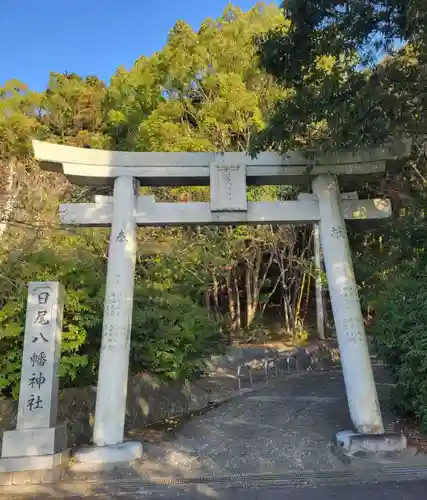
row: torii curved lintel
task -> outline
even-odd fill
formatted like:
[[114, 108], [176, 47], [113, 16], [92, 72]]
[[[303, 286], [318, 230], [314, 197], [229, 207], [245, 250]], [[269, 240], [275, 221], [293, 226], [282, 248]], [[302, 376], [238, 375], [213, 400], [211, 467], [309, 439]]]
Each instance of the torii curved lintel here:
[[329, 174], [361, 177], [384, 172], [387, 161], [409, 156], [412, 141], [398, 141], [384, 147], [373, 149], [360, 149], [356, 151], [343, 150], [324, 153], [316, 153], [312, 151], [293, 151], [283, 156], [273, 152], [262, 152], [255, 159], [245, 153], [229, 152], [225, 153], [203, 152], [168, 153], [162, 152], [123, 152], [80, 148], [33, 140], [33, 146], [35, 157], [40, 163], [42, 169], [65, 174], [71, 182], [81, 185], [108, 185], [113, 184], [114, 179], [121, 176], [131, 176], [137, 178], [142, 185], [162, 186], [175, 185], [209, 185], [211, 163], [221, 163], [225, 165], [246, 164], [247, 185], [278, 184], [305, 184], [318, 175]]

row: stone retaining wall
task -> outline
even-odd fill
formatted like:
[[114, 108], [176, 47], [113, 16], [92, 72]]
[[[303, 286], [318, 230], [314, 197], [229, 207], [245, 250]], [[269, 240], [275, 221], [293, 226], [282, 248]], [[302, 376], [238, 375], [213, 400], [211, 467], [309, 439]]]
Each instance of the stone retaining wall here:
[[[197, 382], [181, 381], [162, 382], [155, 376], [145, 373], [133, 376], [129, 379], [126, 418], [126, 430], [136, 429], [167, 418], [203, 409], [213, 401], [217, 401], [230, 396], [237, 389], [236, 376], [236, 368], [239, 363], [265, 359], [276, 354], [276, 350], [268, 351], [256, 347], [237, 350], [232, 347], [228, 355], [220, 357], [213, 357], [210, 363], [210, 377]], [[58, 422], [67, 424], [69, 447], [90, 443], [94, 418], [96, 395], [96, 387], [66, 389], [61, 391], [58, 406]], [[314, 344], [304, 348], [298, 348], [296, 353], [299, 359], [299, 366], [302, 371], [310, 366], [316, 369], [322, 369], [333, 364], [333, 345], [321, 344]], [[0, 399], [0, 432], [16, 428], [17, 402], [10, 399]], [[227, 380], [226, 384], [210, 385], [208, 381], [225, 376]]]
[[[210, 401], [210, 394], [197, 384], [186, 381], [161, 382], [157, 377], [145, 373], [129, 378], [126, 418], [126, 429], [135, 429], [174, 416], [190, 412], [207, 406]], [[61, 390], [58, 406], [58, 422], [67, 424], [68, 447], [90, 443], [94, 419], [96, 396], [96, 387], [86, 387]], [[0, 400], [0, 430], [1, 434], [6, 430], [10, 430], [16, 427], [17, 408], [18, 402], [6, 398]]]
[[339, 360], [339, 354], [336, 344], [332, 342], [312, 342], [306, 346], [296, 347], [266, 347], [254, 345], [255, 346], [236, 346], [230, 347], [225, 355], [216, 356], [212, 356], [208, 363], [208, 369], [213, 372], [233, 375], [239, 365], [249, 364], [250, 365], [254, 362], [269, 359], [273, 359], [279, 361], [289, 358], [296, 358], [301, 371], [310, 367], [317, 369], [327, 368]]

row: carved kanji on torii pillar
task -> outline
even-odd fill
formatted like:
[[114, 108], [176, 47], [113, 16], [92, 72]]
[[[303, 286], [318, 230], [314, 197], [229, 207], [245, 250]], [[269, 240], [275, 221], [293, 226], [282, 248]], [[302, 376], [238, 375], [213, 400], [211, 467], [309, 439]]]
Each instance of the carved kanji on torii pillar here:
[[[103, 463], [133, 460], [141, 456], [141, 443], [123, 442], [131, 328], [137, 226], [161, 226], [225, 224], [291, 224], [318, 223], [342, 364], [350, 413], [356, 433], [383, 435], [384, 429], [376, 391], [348, 242], [345, 220], [386, 218], [391, 216], [391, 203], [383, 199], [359, 200], [356, 195], [340, 194], [339, 179], [345, 177], [363, 181], [370, 176], [383, 174], [388, 160], [406, 156], [411, 145], [404, 142], [373, 150], [341, 151], [324, 154], [291, 152], [284, 156], [273, 153], [260, 153], [256, 159], [241, 153], [145, 153], [90, 150], [33, 141], [35, 155], [42, 168], [64, 174], [72, 183], [89, 186], [113, 186], [113, 196], [97, 196], [94, 203], [60, 205], [61, 224], [80, 226], [110, 226], [111, 230], [93, 441], [95, 446], [78, 451], [75, 456], [78, 461]], [[139, 185], [150, 186], [211, 185], [211, 200], [207, 203], [156, 203], [153, 196], [138, 196]], [[313, 194], [302, 195], [296, 201], [247, 202], [246, 185], [305, 184], [312, 187]]]

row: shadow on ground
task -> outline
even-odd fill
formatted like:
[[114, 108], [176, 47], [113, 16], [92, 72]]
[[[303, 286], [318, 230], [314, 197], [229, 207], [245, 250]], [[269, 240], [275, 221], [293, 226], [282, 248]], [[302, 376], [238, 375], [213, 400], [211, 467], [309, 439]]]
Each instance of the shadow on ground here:
[[[263, 484], [309, 484], [321, 479], [339, 483], [356, 477], [359, 464], [339, 459], [331, 449], [331, 439], [339, 430], [350, 429], [351, 425], [346, 402], [342, 372], [339, 368], [326, 371], [312, 371], [279, 378], [260, 390], [240, 396], [222, 405], [213, 406], [209, 411], [191, 415], [185, 419], [171, 421], [159, 434], [154, 425], [152, 439], [146, 429], [140, 436], [135, 432], [130, 438], [143, 440], [146, 455], [129, 469], [97, 473], [69, 472], [65, 482], [52, 485], [33, 485], [4, 488], [8, 498], [63, 498], [67, 497], [82, 498], [127, 498], [149, 497], [156, 498], [173, 498], [171, 491], [182, 490], [188, 498], [230, 498], [230, 488], [240, 485], [256, 488]], [[391, 384], [383, 366], [377, 364], [374, 369], [386, 430], [394, 431], [395, 421], [389, 407]], [[400, 462], [394, 458], [385, 458], [381, 463], [391, 466]], [[376, 463], [362, 463], [364, 471], [376, 468]]]

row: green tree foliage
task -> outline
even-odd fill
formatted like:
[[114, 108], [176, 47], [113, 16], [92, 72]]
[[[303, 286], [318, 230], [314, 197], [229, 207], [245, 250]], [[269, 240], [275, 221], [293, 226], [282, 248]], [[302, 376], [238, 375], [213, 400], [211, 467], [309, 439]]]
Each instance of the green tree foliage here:
[[131, 370], [135, 372], [147, 370], [153, 372], [167, 379], [186, 378], [196, 378], [203, 374], [205, 366], [202, 355], [206, 356], [221, 352], [222, 338], [217, 322], [209, 317], [206, 310], [189, 297], [184, 296], [177, 292], [165, 289], [164, 283], [154, 283], [148, 280], [138, 281], [134, 301], [134, 315], [132, 337], [131, 360]]
[[[1, 188], [5, 196], [1, 199], [0, 252], [2, 303], [0, 318], [1, 391], [17, 395], [25, 309], [26, 282], [40, 279], [61, 280], [67, 291], [61, 366], [61, 387], [95, 383], [98, 361], [108, 239], [109, 231], [104, 229], [66, 230], [60, 227], [57, 215], [58, 203], [93, 201], [93, 194], [112, 194], [109, 190], [72, 186], [61, 176], [40, 171], [31, 154], [31, 138], [81, 147], [153, 151], [247, 151], [251, 136], [264, 128], [274, 103], [286, 94], [271, 76], [259, 66], [253, 39], [270, 29], [288, 29], [277, 5], [258, 4], [247, 13], [230, 6], [219, 19], [207, 19], [197, 31], [179, 20], [171, 30], [165, 47], [153, 56], [139, 58], [129, 70], [119, 68], [108, 85], [94, 76], [52, 73], [46, 91], [33, 93], [18, 81], [7, 82], [0, 90], [0, 150]], [[264, 310], [273, 291], [282, 289], [281, 282], [287, 279], [289, 292], [284, 303], [289, 319], [287, 328], [292, 330], [299, 320], [296, 311], [306, 264], [301, 257], [300, 233], [269, 227], [207, 227], [197, 228], [146, 229], [138, 233], [137, 270], [131, 356], [131, 372], [147, 370], [168, 378], [198, 376], [203, 370], [203, 358], [214, 352], [221, 352], [224, 342], [223, 331], [249, 327]], [[181, 187], [173, 188], [142, 189], [141, 194], [154, 194], [159, 201], [207, 201], [209, 196], [208, 188]], [[291, 191], [284, 187], [249, 187], [248, 198], [252, 201], [277, 199], [289, 196]], [[292, 272], [284, 273], [275, 259], [282, 263], [295, 256]]]
[[371, 331], [377, 350], [389, 363], [397, 384], [397, 405], [404, 412], [420, 419], [427, 429], [427, 394], [424, 386], [426, 346], [424, 308], [426, 229], [426, 136], [427, 96], [425, 84], [427, 68], [427, 5], [425, 0], [390, 1], [362, 0], [307, 0], [303, 2], [290, 0], [281, 4], [290, 22], [287, 33], [276, 29], [260, 36], [257, 41], [262, 65], [288, 93], [275, 107], [267, 125], [251, 143], [254, 151], [271, 147], [283, 150], [301, 144], [328, 148], [377, 144], [401, 137], [412, 137], [414, 146], [412, 157], [403, 165], [392, 165], [385, 180], [358, 187], [361, 196], [387, 196], [393, 200], [393, 220], [375, 225], [350, 225], [356, 272], [363, 304], [371, 322]]
[[83, 78], [75, 74], [65, 74], [51, 73], [48, 86], [42, 104], [44, 113], [42, 119], [46, 129], [47, 138], [54, 137], [57, 141], [81, 147], [101, 148], [108, 146], [108, 139], [101, 133], [103, 126], [103, 102], [106, 91], [105, 84], [94, 76]]
[[[263, 66], [289, 91], [289, 95], [277, 105], [268, 125], [253, 143], [254, 151], [273, 146], [285, 150], [294, 143], [309, 143], [326, 147], [381, 143], [392, 135], [397, 136], [417, 132], [422, 124], [425, 105], [424, 77], [427, 61], [425, 0], [393, 1], [359, 0], [354, 1], [308, 0], [301, 2], [290, 0], [282, 3], [290, 22], [288, 33], [275, 29], [258, 38], [259, 50]], [[396, 53], [396, 42], [403, 43], [405, 47]], [[383, 54], [392, 54], [392, 59], [382, 59]]]
[[31, 146], [29, 138], [31, 134], [35, 134], [40, 128], [40, 124], [37, 118], [39, 111], [42, 97], [39, 94], [29, 91], [25, 85], [17, 80], [10, 80], [2, 87], [0, 87], [0, 158], [12, 155], [22, 155], [27, 153]]
[[[62, 239], [62, 250], [60, 254], [52, 248], [45, 248], [40, 251], [26, 254], [22, 263], [11, 272], [10, 262], [5, 262], [1, 267], [1, 273], [7, 272], [9, 283], [2, 282], [2, 306], [0, 312], [0, 390], [5, 394], [18, 395], [19, 387], [27, 291], [26, 286], [27, 281], [58, 280], [65, 286], [66, 294], [61, 349], [60, 377], [62, 387], [96, 383], [96, 378], [100, 347], [105, 275], [105, 264], [90, 248], [85, 250], [79, 237]], [[217, 322], [209, 318], [208, 312], [189, 297], [184, 296], [171, 286], [166, 266], [160, 267], [147, 279], [136, 279], [134, 311], [132, 330], [131, 367], [132, 372], [151, 371], [166, 379], [185, 377], [193, 378], [203, 373], [205, 356], [222, 350], [222, 337]]]
[[82, 376], [82, 368], [87, 367], [93, 354], [90, 339], [99, 334], [102, 319], [103, 285], [104, 271], [91, 253], [69, 251], [67, 255], [63, 250], [61, 259], [51, 247], [40, 251], [26, 254], [24, 261], [20, 263], [20, 268], [13, 267], [15, 273], [11, 274], [10, 263], [6, 262], [2, 264], [2, 273], [7, 272], [9, 280], [15, 280], [8, 286], [2, 282], [2, 307], [0, 313], [0, 364], [1, 370], [0, 387], [3, 392], [12, 392], [15, 397], [19, 390], [19, 384], [23, 343], [23, 332], [25, 321], [26, 298], [27, 292], [26, 285], [27, 281], [36, 281], [59, 280], [67, 290], [64, 308], [64, 321], [62, 337], [60, 375], [63, 385], [73, 384], [78, 375]]
[[[140, 58], [129, 72], [121, 68], [113, 78], [107, 93], [107, 114], [109, 122], [109, 132], [114, 139], [116, 148], [149, 151], [247, 151], [251, 136], [261, 130], [273, 105], [283, 94], [281, 89], [266, 72], [259, 68], [253, 39], [262, 33], [280, 26], [285, 30], [287, 25], [276, 5], [259, 5], [244, 14], [239, 8], [229, 7], [219, 19], [205, 21], [197, 32], [180, 20], [170, 32], [165, 48], [150, 58]], [[204, 228], [203, 230], [179, 229], [151, 233], [158, 243], [161, 237], [165, 248], [181, 256], [174, 265], [168, 258], [169, 267], [186, 269], [186, 275], [177, 280], [195, 284], [193, 295], [203, 296], [225, 327], [252, 324], [259, 304], [258, 272], [263, 272], [256, 262], [261, 251], [263, 256], [272, 250], [278, 235], [270, 228]], [[168, 201], [208, 201], [208, 188], [154, 189], [157, 199]], [[248, 199], [273, 200], [280, 197], [279, 189], [272, 187], [249, 189]], [[191, 249], [191, 257], [182, 256], [187, 249]], [[151, 266], [153, 259], [147, 256]]]
[[272, 78], [258, 67], [253, 37], [284, 23], [278, 7], [260, 5], [246, 13], [237, 8], [229, 7], [218, 20], [207, 19], [197, 32], [180, 20], [170, 32], [165, 48], [150, 58], [141, 57], [129, 72], [121, 68], [113, 78], [107, 93], [107, 112], [109, 129], [117, 148], [156, 151], [181, 151], [246, 150], [249, 136], [264, 125], [267, 112], [282, 91], [272, 83]]
[[379, 354], [388, 362], [397, 385], [394, 390], [394, 402], [396, 406], [403, 414], [415, 417], [421, 422], [424, 431], [427, 431], [427, 391], [425, 381], [427, 374], [427, 361], [426, 308], [427, 300], [425, 283], [427, 279], [427, 261], [423, 248], [421, 254], [410, 262], [395, 266], [396, 276], [389, 273], [389, 277], [384, 277], [382, 285], [377, 287], [377, 296], [375, 302], [375, 312], [377, 320], [371, 330], [376, 348]]

